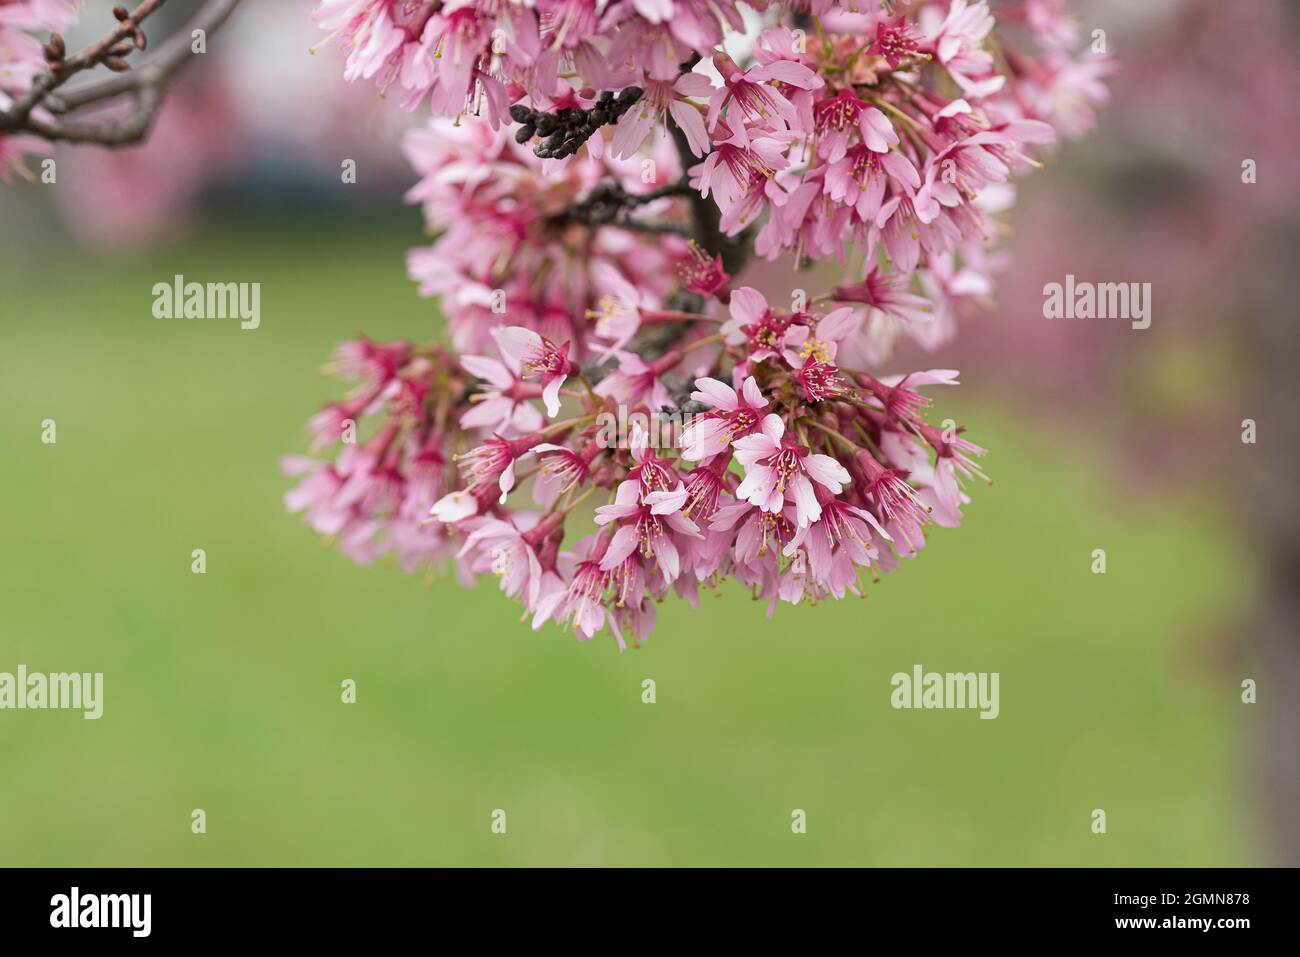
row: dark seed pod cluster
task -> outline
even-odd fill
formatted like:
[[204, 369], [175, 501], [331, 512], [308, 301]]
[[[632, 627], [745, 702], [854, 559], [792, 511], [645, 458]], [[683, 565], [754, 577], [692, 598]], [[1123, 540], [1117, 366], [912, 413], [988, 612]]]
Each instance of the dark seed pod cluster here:
[[589, 109], [564, 108], [553, 113], [542, 112], [517, 103], [509, 109], [511, 117], [522, 125], [515, 135], [516, 142], [523, 144], [538, 135], [544, 140], [532, 150], [539, 158], [564, 158], [572, 155], [602, 126], [616, 122], [644, 95], [641, 88], [633, 86], [624, 89], [616, 96], [611, 90], [600, 93], [596, 104]]

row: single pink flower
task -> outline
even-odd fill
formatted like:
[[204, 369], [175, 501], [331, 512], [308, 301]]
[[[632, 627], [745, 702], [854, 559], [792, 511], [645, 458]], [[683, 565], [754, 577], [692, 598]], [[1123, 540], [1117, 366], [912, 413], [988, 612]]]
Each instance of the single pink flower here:
[[671, 117], [675, 125], [685, 134], [689, 147], [696, 157], [701, 157], [710, 150], [710, 142], [700, 108], [689, 101], [688, 97], [707, 98], [713, 91], [713, 84], [706, 75], [687, 71], [673, 80], [649, 80], [644, 87], [642, 96], [634, 106], [623, 114], [616, 126], [611, 142], [611, 155], [630, 159], [637, 153], [656, 124], [662, 121], [665, 113]]
[[919, 38], [914, 28], [909, 24], [903, 15], [891, 20], [882, 20], [877, 24], [876, 35], [868, 51], [872, 54], [884, 57], [891, 68], [896, 70], [904, 60], [915, 57], [920, 47]]
[[782, 356], [792, 368], [798, 368], [809, 359], [822, 363], [833, 364], [840, 343], [856, 334], [861, 324], [861, 318], [852, 307], [845, 306], [834, 310], [822, 317], [809, 316], [806, 323], [791, 324], [781, 339]]
[[532, 449], [540, 461], [541, 471], [537, 480], [539, 501], [549, 505], [560, 495], [586, 480], [589, 474], [591, 461], [601, 450], [595, 442], [588, 442], [579, 452], [565, 446], [549, 443], [540, 443]]
[[690, 168], [691, 184], [706, 198], [712, 193], [715, 203], [723, 213], [721, 227], [726, 234], [734, 235], [755, 219], [767, 205], [783, 206], [789, 197], [777, 182], [776, 174], [790, 166], [787, 153], [794, 134], [782, 131], [747, 129], [742, 122], [730, 127], [720, 122], [714, 149], [702, 163]]
[[959, 371], [949, 369], [938, 369], [884, 377], [877, 379], [868, 375], [861, 375], [862, 383], [869, 388], [886, 413], [907, 423], [917, 430], [925, 424], [923, 414], [932, 401], [914, 390], [920, 387], [937, 384], [959, 385]]
[[817, 155], [828, 162], [835, 163], [843, 157], [852, 141], [851, 135], [854, 131], [860, 136], [862, 144], [871, 152], [886, 153], [899, 142], [899, 137], [882, 111], [855, 96], [849, 89], [842, 89], [837, 95], [818, 102], [813, 109], [818, 138]]
[[823, 189], [833, 201], [853, 207], [862, 223], [874, 223], [882, 205], [889, 185], [915, 190], [921, 186], [921, 179], [912, 163], [901, 154], [893, 151], [882, 153], [875, 152], [860, 144], [850, 148], [839, 159], [830, 161], [824, 176]]
[[693, 515], [703, 522], [708, 523], [718, 510], [722, 493], [729, 490], [725, 470], [729, 458], [720, 456], [710, 461], [703, 462], [687, 474], [684, 484], [688, 497], [682, 513], [688, 517]]
[[732, 546], [732, 556], [737, 565], [751, 567], [762, 558], [775, 556], [792, 540], [797, 530], [796, 524], [789, 520], [788, 513], [795, 511], [787, 507], [773, 512], [755, 506], [746, 499], [732, 504], [720, 507], [708, 526], [712, 532], [730, 532], [739, 524]]
[[499, 503], [504, 503], [515, 482], [515, 469], [517, 460], [528, 453], [540, 442], [539, 436], [533, 435], [509, 440], [495, 435], [479, 446], [455, 458], [469, 491], [473, 492], [486, 485], [497, 484], [500, 489]]
[[824, 83], [819, 76], [803, 64], [788, 60], [777, 60], [742, 71], [725, 52], [714, 53], [713, 62], [723, 79], [723, 86], [713, 92], [710, 98], [706, 126], [713, 131], [723, 107], [733, 104], [738, 114], [735, 118], [738, 123], [749, 122], [761, 127], [784, 130], [796, 122], [797, 112], [793, 104], [771, 84], [773, 80], [802, 89], [817, 89]]
[[541, 396], [551, 418], [559, 413], [559, 393], [567, 376], [574, 373], [575, 369], [568, 356], [569, 343], [558, 346], [534, 331], [520, 326], [494, 327], [491, 332], [506, 363], [513, 370], [517, 369], [524, 378], [539, 377], [542, 385]]
[[745, 478], [736, 491], [736, 497], [772, 513], [780, 512], [787, 499], [794, 503], [797, 511], [797, 524], [801, 527], [818, 520], [822, 510], [813, 488], [814, 481], [837, 495], [850, 480], [849, 472], [832, 457], [809, 450], [784, 438], [785, 426], [780, 417], [769, 413], [763, 420], [761, 432], [733, 442], [737, 460], [745, 467]]
[[490, 570], [499, 578], [501, 590], [508, 596], [528, 600], [531, 591], [540, 583], [543, 572], [534, 548], [521, 530], [513, 522], [486, 517], [466, 538], [458, 557], [470, 556], [476, 570]]
[[637, 551], [648, 562], [656, 563], [668, 584], [676, 579], [681, 570], [679, 549], [674, 541], [674, 534], [699, 537], [698, 527], [681, 513], [688, 496], [686, 489], [680, 485], [676, 489], [642, 494], [640, 482], [626, 481], [619, 484], [614, 503], [597, 509], [595, 520], [600, 525], [619, 523], [600, 566], [607, 571], [616, 568]]
[[749, 435], [761, 428], [764, 411], [769, 405], [752, 375], [744, 380], [739, 395], [735, 389], [716, 379], [706, 377], [695, 380], [697, 391], [692, 393], [691, 398], [711, 407], [709, 411], [695, 416], [682, 434], [682, 458], [691, 461], [699, 461], [721, 453], [736, 439]]
[[540, 385], [522, 382], [519, 369], [512, 368], [500, 360], [485, 356], [465, 355], [460, 358], [460, 366], [490, 386], [473, 398], [475, 405], [460, 416], [459, 423], [463, 429], [487, 428], [497, 432], [526, 434], [541, 429], [544, 423], [543, 416], [530, 400], [538, 398], [543, 394]]
[[606, 613], [603, 605], [605, 593], [609, 585], [609, 573], [600, 567], [600, 555], [579, 563], [566, 591], [559, 610], [559, 620], [587, 639], [591, 639], [606, 625]]
[[835, 287], [831, 295], [836, 301], [865, 303], [906, 322], [921, 323], [931, 320], [931, 304], [925, 298], [907, 291], [907, 276], [885, 272], [877, 267], [871, 270], [862, 282], [852, 285]]
[[729, 303], [730, 318], [722, 325], [720, 330], [729, 345], [748, 344], [750, 362], [755, 363], [777, 356], [784, 336], [791, 323], [791, 317], [787, 315], [779, 316], [774, 313], [761, 293], [752, 287], [742, 287], [733, 291]]
[[802, 365], [794, 369], [793, 378], [798, 384], [805, 398], [810, 402], [816, 402], [838, 396], [844, 392], [844, 383], [838, 369], [834, 364], [818, 360], [809, 356]]
[[899, 471], [883, 465], [868, 451], [861, 451], [854, 458], [866, 481], [862, 491], [875, 505], [881, 519], [886, 526], [899, 525], [906, 527], [918, 527], [929, 521], [928, 512], [919, 499], [916, 490], [904, 480]]
[[681, 354], [673, 349], [650, 364], [634, 353], [618, 350], [614, 354], [618, 357], [619, 365], [617, 370], [609, 374], [594, 387], [598, 395], [612, 397], [618, 402], [630, 405], [644, 402], [651, 410], [658, 410], [672, 404], [660, 377], [680, 362]]
[[649, 493], [669, 490], [681, 484], [678, 477], [668, 460], [660, 458], [651, 446], [649, 433], [637, 422], [632, 425], [628, 443], [631, 456], [634, 464], [627, 474], [628, 479], [639, 482], [644, 493]]
[[827, 582], [833, 570], [833, 557], [837, 550], [844, 550], [853, 565], [869, 567], [878, 556], [873, 540], [873, 533], [886, 540], [891, 537], [871, 512], [833, 498], [823, 505], [821, 519], [816, 523], [800, 527], [782, 552], [789, 558], [801, 547], [807, 552], [812, 576], [818, 581]]
[[610, 345], [601, 352], [599, 359], [603, 362], [625, 346], [639, 330], [644, 320], [644, 313], [654, 309], [656, 301], [647, 291], [630, 282], [619, 269], [607, 262], [598, 262], [593, 265], [592, 271], [596, 286], [601, 293], [596, 309], [587, 311], [587, 318], [595, 320], [594, 334], [599, 338], [611, 340]]
[[723, 290], [731, 277], [723, 268], [722, 258], [720, 254], [711, 258], [692, 239], [689, 243], [689, 257], [679, 264], [678, 271], [686, 289], [708, 298]]

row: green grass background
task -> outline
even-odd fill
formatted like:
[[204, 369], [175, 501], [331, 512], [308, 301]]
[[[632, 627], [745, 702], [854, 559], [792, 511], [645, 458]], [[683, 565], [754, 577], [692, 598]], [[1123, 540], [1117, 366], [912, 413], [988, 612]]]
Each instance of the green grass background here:
[[[611, 639], [580, 644], [555, 628], [532, 634], [490, 580], [467, 592], [446, 578], [406, 577], [390, 565], [358, 569], [283, 510], [278, 457], [304, 448], [303, 421], [338, 388], [317, 373], [334, 342], [362, 331], [375, 337], [431, 337], [437, 318], [402, 274], [409, 227], [322, 225], [288, 231], [273, 224], [222, 233], [122, 261], [73, 256], [54, 265], [0, 267], [0, 416], [4, 454], [0, 583], [0, 670], [104, 671], [105, 716], [95, 723], [70, 712], [0, 712], [0, 865], [771, 865], [1231, 865], [1256, 860], [1248, 714], [1239, 701], [1239, 676], [1180, 666], [1189, 632], [1232, 611], [1249, 587], [1226, 522], [1208, 495], [1129, 496], [1086, 444], [980, 400], [978, 382], [940, 395], [943, 412], [970, 422], [996, 484], [978, 488], [963, 530], [939, 530], [922, 556], [857, 600], [779, 610], [773, 620], [743, 592], [662, 606], [658, 631], [643, 648], [620, 654]], [[890, 675], [919, 663], [932, 670], [1001, 672], [1001, 717], [981, 722], [974, 712], [898, 712], [889, 707]], [[243, 332], [233, 322], [154, 320], [150, 287], [180, 271], [189, 279], [262, 282], [262, 328]], [[1108, 575], [1088, 571], [1094, 547], [1108, 550]], [[190, 574], [192, 548], [207, 549], [207, 575]], [[40, 444], [40, 422], [57, 420], [57, 445]], [[1108, 834], [1090, 832], [1092, 808], [1107, 810]], [[340, 703], [342, 679], [357, 680], [358, 704]], [[191, 834], [191, 809], [206, 810], [208, 834]], [[808, 833], [791, 834], [791, 809], [807, 811]], [[508, 812], [508, 834], [490, 832], [494, 808]], [[641, 681], [656, 679], [658, 703], [641, 703]]]

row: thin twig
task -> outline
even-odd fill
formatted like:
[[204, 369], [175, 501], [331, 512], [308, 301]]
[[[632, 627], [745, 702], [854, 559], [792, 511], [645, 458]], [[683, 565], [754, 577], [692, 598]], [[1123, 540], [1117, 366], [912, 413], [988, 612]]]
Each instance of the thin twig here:
[[0, 114], [0, 129], [16, 129], [21, 127], [31, 113], [52, 92], [77, 73], [103, 63], [111, 54], [112, 49], [124, 41], [135, 37], [141, 23], [165, 4], [166, 0], [144, 0], [126, 19], [119, 19], [115, 28], [98, 41], [87, 46], [72, 56], [55, 64], [46, 72], [36, 76], [27, 92], [16, 100], [4, 114]]
[[[242, 0], [208, 0], [190, 22], [159, 47], [158, 51], [138, 68], [63, 90], [59, 89], [69, 78], [104, 61], [115, 45], [134, 34], [140, 22], [161, 7], [167, 0], [145, 0], [109, 34], [34, 80], [29, 91], [0, 116], [0, 131], [28, 132], [52, 142], [59, 141], [117, 146], [139, 142], [146, 135], [170, 81], [193, 59], [192, 36], [196, 29], [209, 35], [223, 25]], [[83, 107], [129, 94], [133, 96], [133, 110], [126, 118], [102, 118], [78, 121], [72, 114]], [[39, 106], [60, 117], [49, 121], [31, 114]]]

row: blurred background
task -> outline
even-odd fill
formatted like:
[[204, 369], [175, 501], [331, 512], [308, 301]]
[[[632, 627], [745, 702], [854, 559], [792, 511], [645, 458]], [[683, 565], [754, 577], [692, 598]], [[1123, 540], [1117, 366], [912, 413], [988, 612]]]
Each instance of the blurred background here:
[[[959, 367], [964, 385], [935, 398], [985, 448], [993, 486], [976, 488], [961, 531], [937, 530], [921, 556], [858, 600], [765, 612], [741, 591], [662, 607], [658, 632], [638, 651], [527, 628], [490, 582], [466, 591], [448, 577], [408, 577], [390, 565], [356, 568], [283, 509], [279, 457], [305, 447], [304, 421], [339, 389], [317, 371], [338, 339], [436, 337], [438, 312], [405, 277], [404, 250], [423, 241], [420, 213], [400, 199], [414, 179], [396, 145], [408, 117], [365, 85], [344, 85], [338, 51], [322, 48], [304, 4], [247, 3], [169, 99], [150, 143], [128, 150], [59, 148], [57, 185], [19, 182], [0, 189], [0, 420], [7, 455], [0, 521], [9, 547], [0, 564], [0, 671], [104, 671], [105, 717], [34, 711], [0, 713], [0, 865], [1221, 865], [1299, 863], [1300, 745], [1295, 384], [1297, 225], [1297, 6], [1278, 0], [1232, 5], [1204, 0], [1074, 3], [1084, 33], [1101, 27], [1120, 66], [1099, 128], [1026, 182], [1010, 222], [995, 308], [968, 321], [940, 355], [899, 354], [891, 370]], [[154, 320], [151, 287], [174, 276], [262, 283], [262, 327]], [[892, 710], [889, 676], [919, 663], [928, 670], [1000, 672], [1001, 716]], [[1042, 286], [1065, 277], [1153, 283], [1153, 325], [1044, 320]], [[340, 189], [340, 163], [357, 160], [357, 183]], [[207, 574], [190, 573], [192, 549], [206, 549]], [[57, 421], [57, 445], [40, 443], [42, 420]], [[1257, 420], [1258, 443], [1242, 444], [1242, 419]], [[1094, 548], [1107, 550], [1107, 574], [1090, 573]], [[790, 833], [794, 808], [808, 812], [807, 834]], [[192, 809], [207, 812], [207, 834], [190, 833]], [[345, 678], [357, 681], [357, 704], [339, 703]], [[1246, 678], [1258, 681], [1258, 705], [1241, 702]], [[643, 679], [657, 681], [657, 704], [641, 703]], [[496, 808], [508, 812], [507, 835], [489, 829]], [[1091, 832], [1094, 808], [1107, 811], [1107, 834]], [[1259, 181], [1243, 184], [1241, 163], [1255, 159]]]

